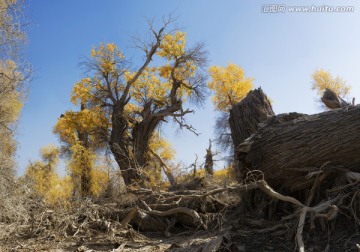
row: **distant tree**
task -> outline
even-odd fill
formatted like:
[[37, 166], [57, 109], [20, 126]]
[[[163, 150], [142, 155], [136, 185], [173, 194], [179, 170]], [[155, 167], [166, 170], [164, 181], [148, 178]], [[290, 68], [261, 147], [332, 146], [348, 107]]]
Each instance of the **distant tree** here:
[[[143, 169], [149, 165], [150, 153], [149, 147], [151, 139], [155, 131], [167, 118], [171, 118], [181, 126], [193, 131], [191, 126], [186, 124], [185, 116], [193, 111], [189, 109], [184, 109], [184, 105], [188, 100], [200, 104], [204, 99], [206, 92], [205, 74], [201, 70], [207, 60], [203, 45], [199, 44], [191, 48], [186, 47], [185, 33], [181, 31], [165, 32], [170, 21], [164, 24], [157, 32], [150, 23], [149, 29], [151, 38], [146, 41], [137, 41], [136, 46], [145, 53], [145, 59], [135, 71], [131, 70], [129, 62], [115, 44], [101, 44], [91, 50], [91, 56], [84, 61], [83, 65], [88, 73], [88, 77], [75, 84], [72, 94], [72, 102], [78, 101], [90, 110], [97, 110], [104, 114], [109, 121], [108, 134], [104, 137], [121, 171], [126, 184], [130, 184], [134, 180], [140, 180]], [[151, 65], [156, 56], [164, 63], [159, 65]]]
[[209, 68], [209, 73], [211, 78], [208, 84], [209, 88], [213, 91], [213, 96], [212, 100], [219, 115], [216, 121], [215, 126], [216, 144], [226, 153], [232, 153], [224, 158], [230, 162], [233, 157], [233, 146], [229, 123], [229, 111], [233, 105], [241, 101], [253, 87], [252, 78], [246, 77], [244, 71], [241, 67], [234, 64], [228, 64], [227, 67], [214, 66]]
[[69, 177], [60, 178], [57, 174], [55, 170], [59, 160], [59, 156], [60, 152], [56, 146], [51, 144], [42, 148], [40, 152], [42, 160], [33, 162], [30, 163], [26, 170], [25, 176], [30, 183], [35, 193], [40, 197], [44, 199], [47, 203], [52, 204], [56, 204], [61, 202], [59, 201], [65, 202], [71, 197], [72, 191], [72, 186], [71, 181]]
[[339, 77], [333, 77], [331, 73], [322, 69], [320, 69], [315, 71], [312, 75], [313, 80], [312, 85], [312, 90], [313, 90], [317, 91], [318, 95], [322, 96], [323, 93], [327, 88], [331, 90], [336, 93], [339, 97], [343, 98], [347, 95], [348, 95], [351, 88], [351, 86], [347, 85], [346, 86], [346, 81]]
[[98, 108], [87, 109], [84, 104], [81, 104], [80, 112], [68, 111], [61, 115], [53, 130], [53, 132], [59, 136], [63, 145], [62, 152], [66, 154], [69, 158], [69, 172], [71, 176], [75, 191], [80, 193], [82, 197], [92, 196], [94, 185], [100, 183], [100, 181], [104, 179], [102, 176], [94, 176], [95, 161], [96, 157], [95, 152], [105, 147], [105, 143], [101, 141], [108, 130], [109, 124], [107, 117]]

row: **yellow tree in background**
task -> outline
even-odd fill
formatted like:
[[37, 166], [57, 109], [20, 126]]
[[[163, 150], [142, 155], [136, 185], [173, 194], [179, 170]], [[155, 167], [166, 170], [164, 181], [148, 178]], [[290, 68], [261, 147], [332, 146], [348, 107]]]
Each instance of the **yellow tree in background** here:
[[109, 125], [107, 118], [102, 111], [95, 107], [91, 109], [86, 109], [84, 104], [81, 104], [81, 110], [77, 112], [71, 111], [67, 111], [59, 118], [57, 123], [54, 128], [54, 133], [58, 135], [63, 145], [63, 151], [70, 154], [68, 169], [69, 174], [70, 174], [75, 192], [79, 192], [82, 197], [92, 196], [90, 195], [98, 196], [101, 192], [97, 185], [100, 184], [106, 184], [108, 177], [106, 174], [102, 174], [100, 170], [95, 168], [95, 162], [96, 158], [95, 151], [101, 149], [104, 145], [101, 141], [103, 135], [106, 135]]
[[339, 77], [333, 77], [331, 73], [322, 69], [320, 69], [315, 71], [312, 75], [313, 80], [312, 85], [312, 90], [316, 90], [320, 97], [327, 88], [331, 90], [336, 93], [339, 97], [343, 97], [350, 93], [349, 92], [351, 88], [349, 85], [346, 85], [346, 81]]
[[57, 174], [55, 170], [59, 160], [60, 151], [55, 145], [49, 145], [42, 148], [40, 152], [42, 160], [32, 163], [27, 167], [25, 176], [30, 180], [33, 187], [35, 191], [40, 197], [44, 198], [45, 201], [50, 204], [62, 203], [69, 199], [72, 193], [72, 185], [71, 181], [69, 177], [60, 178]]
[[244, 70], [241, 67], [234, 64], [230, 64], [226, 67], [215, 66], [209, 68], [209, 72], [211, 79], [208, 84], [208, 87], [215, 93], [212, 99], [216, 109], [220, 111], [227, 111], [236, 103], [241, 101], [253, 87], [252, 80], [251, 78], [245, 76]]

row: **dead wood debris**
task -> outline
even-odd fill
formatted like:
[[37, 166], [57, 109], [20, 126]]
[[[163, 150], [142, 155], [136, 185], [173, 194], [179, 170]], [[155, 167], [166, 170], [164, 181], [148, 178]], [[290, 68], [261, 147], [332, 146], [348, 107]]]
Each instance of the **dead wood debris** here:
[[[36, 241], [59, 242], [66, 239], [86, 242], [90, 242], [96, 237], [104, 239], [113, 247], [111, 251], [147, 251], [142, 249], [154, 245], [154, 241], [145, 236], [146, 232], [161, 232], [166, 242], [161, 244], [163, 251], [245, 251], [245, 244], [241, 241], [236, 243], [231, 240], [236, 234], [244, 236], [269, 234], [273, 237], [282, 237], [289, 236], [294, 238], [299, 251], [306, 251], [305, 246], [308, 236], [303, 234], [317, 228], [329, 229], [325, 232], [337, 231], [336, 221], [340, 216], [345, 217], [354, 223], [356, 228], [360, 228], [360, 196], [358, 192], [360, 185], [360, 174], [355, 172], [345, 172], [344, 177], [346, 182], [327, 189], [328, 197], [319, 202], [315, 196], [322, 183], [326, 180], [326, 170], [324, 165], [319, 172], [307, 177], [311, 179], [315, 177], [314, 183], [303, 203], [295, 197], [282, 194], [270, 187], [262, 177], [254, 172], [248, 175], [247, 183], [238, 185], [199, 191], [157, 192], [143, 189], [133, 190], [133, 196], [131, 200], [122, 202], [94, 202], [90, 201], [74, 202], [73, 207], [66, 209], [50, 209], [44, 205], [37, 205], [37, 209], [33, 210], [31, 221], [20, 225], [1, 225], [2, 230], [7, 230], [8, 234], [7, 241], [18, 240], [36, 239]], [[283, 202], [292, 209], [287, 207], [287, 214], [276, 220], [263, 220], [251, 218], [244, 218], [241, 222], [246, 223], [246, 228], [227, 216], [228, 210], [239, 211], [241, 202], [232, 199], [255, 190], [260, 190], [273, 200], [279, 202]], [[212, 233], [217, 231], [226, 230], [208, 240], [195, 241], [192, 237], [200, 232]], [[179, 242], [180, 237], [187, 234], [186, 242]], [[351, 250], [356, 248], [356, 242], [352, 242]], [[343, 237], [336, 244], [349, 238]], [[349, 247], [350, 241], [343, 245]]]

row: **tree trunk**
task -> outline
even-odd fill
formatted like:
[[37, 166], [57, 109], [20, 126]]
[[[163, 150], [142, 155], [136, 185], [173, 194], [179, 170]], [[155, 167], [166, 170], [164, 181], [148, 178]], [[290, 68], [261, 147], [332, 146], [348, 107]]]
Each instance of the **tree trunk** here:
[[134, 164], [133, 160], [133, 156], [130, 151], [128, 145], [127, 133], [128, 129], [128, 123], [126, 118], [124, 118], [124, 113], [121, 108], [121, 106], [116, 106], [116, 104], [113, 108], [112, 123], [112, 128], [110, 136], [110, 149], [114, 156], [114, 158], [118, 165], [125, 183], [125, 185], [129, 185], [133, 182], [131, 181], [139, 179], [139, 174], [137, 168]]
[[249, 92], [245, 98], [240, 102], [232, 106], [230, 113], [229, 122], [231, 133], [232, 138], [235, 148], [254, 133], [258, 130], [258, 124], [266, 120], [271, 116], [275, 115], [272, 109], [271, 103], [267, 96], [264, 93], [261, 88], [259, 88]]
[[259, 127], [259, 123], [266, 121], [270, 117], [275, 115], [272, 108], [270, 101], [261, 88], [259, 88], [249, 92], [245, 98], [240, 102], [232, 106], [230, 113], [229, 120], [229, 124], [231, 132], [231, 136], [233, 141], [235, 174], [239, 179], [243, 178], [243, 172], [242, 165], [238, 163], [237, 152], [237, 148], [242, 142], [253, 134], [257, 131]]
[[[80, 185], [81, 194], [82, 198], [91, 196], [91, 175], [92, 167], [88, 163], [82, 167], [81, 168]], [[78, 138], [84, 148], [88, 150], [89, 148], [89, 134], [85, 132], [81, 132], [79, 129], [77, 132]], [[86, 109], [85, 105], [81, 103], [81, 107], [80, 110], [82, 111]]]
[[177, 182], [176, 179], [171, 170], [167, 165], [157, 153], [150, 149], [150, 151], [155, 158], [157, 159], [160, 164], [160, 165], [163, 169], [163, 170], [169, 181], [171, 186], [176, 186]]
[[160, 121], [161, 118], [149, 116], [148, 117], [144, 117], [143, 120], [135, 125], [133, 130], [134, 152], [135, 157], [138, 165], [143, 168], [147, 166], [149, 159], [149, 147], [150, 139], [158, 125], [159, 125]]
[[265, 180], [274, 188], [288, 188], [293, 191], [299, 190], [307, 187], [306, 183], [310, 183], [306, 176], [310, 172], [315, 172], [326, 165], [326, 169], [333, 171], [348, 170], [360, 172], [360, 106], [349, 107], [312, 115], [306, 115], [294, 113], [279, 115], [272, 118], [250, 138], [238, 146], [238, 153], [237, 157], [239, 164], [241, 170], [259, 170], [263, 172]]

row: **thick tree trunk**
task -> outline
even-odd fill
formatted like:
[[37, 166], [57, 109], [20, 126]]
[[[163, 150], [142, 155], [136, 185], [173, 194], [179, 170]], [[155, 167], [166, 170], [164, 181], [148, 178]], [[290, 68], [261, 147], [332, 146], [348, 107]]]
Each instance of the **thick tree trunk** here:
[[237, 148], [242, 142], [253, 134], [258, 130], [260, 123], [275, 115], [272, 108], [270, 101], [261, 88], [259, 88], [249, 92], [245, 98], [240, 102], [232, 106], [232, 109], [230, 110], [229, 123], [234, 150], [234, 159], [235, 173], [237, 178], [241, 180], [244, 176], [243, 165], [239, 161], [237, 152]]
[[135, 165], [134, 166], [133, 157], [129, 149], [127, 141], [127, 137], [128, 123], [120, 106], [113, 106], [112, 124], [112, 128], [110, 136], [110, 149], [114, 156], [114, 158], [118, 165], [125, 183], [125, 185], [129, 185], [133, 182], [131, 181], [139, 179], [139, 174]]
[[144, 118], [141, 122], [136, 124], [133, 130], [134, 151], [137, 164], [141, 167], [143, 168], [147, 166], [149, 159], [149, 149], [150, 139], [155, 130], [158, 126], [160, 122], [160, 118], [150, 116], [148, 117], [144, 117]]
[[313, 115], [295, 114], [297, 113], [279, 115], [272, 118], [250, 138], [238, 146], [238, 156], [239, 166], [242, 171], [247, 170], [259, 170], [263, 172], [265, 180], [273, 187], [277, 188], [281, 187], [288, 188], [293, 191], [299, 190], [308, 187], [307, 182], [311, 183], [312, 180], [307, 179], [306, 175], [310, 172], [315, 172], [324, 167], [333, 171], [348, 170], [360, 172], [360, 106], [354, 106]]
[[272, 109], [270, 101], [264, 93], [260, 87], [258, 89], [250, 91], [244, 99], [240, 102], [232, 106], [230, 112], [229, 123], [231, 131], [232, 140], [235, 148], [254, 133], [257, 131], [259, 123], [265, 121], [270, 117], [275, 115]]

